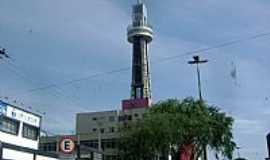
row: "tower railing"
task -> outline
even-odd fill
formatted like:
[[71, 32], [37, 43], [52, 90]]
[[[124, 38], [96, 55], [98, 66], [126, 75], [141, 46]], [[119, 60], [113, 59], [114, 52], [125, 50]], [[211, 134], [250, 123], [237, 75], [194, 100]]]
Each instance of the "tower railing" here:
[[132, 25], [128, 25], [128, 28], [127, 26], [128, 30], [134, 29], [132, 28], [140, 27], [151, 28], [149, 29], [153, 30], [153, 26], [149, 24], [144, 24], [136, 25], [130, 24]]

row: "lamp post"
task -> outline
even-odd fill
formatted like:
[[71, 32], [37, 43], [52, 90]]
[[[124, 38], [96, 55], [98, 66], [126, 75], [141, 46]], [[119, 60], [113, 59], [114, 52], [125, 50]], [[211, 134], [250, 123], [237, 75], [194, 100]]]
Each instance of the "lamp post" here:
[[[193, 56], [193, 61], [188, 61], [188, 64], [194, 65], [195, 63], [197, 71], [198, 85], [198, 89], [199, 95], [200, 105], [202, 101], [203, 101], [201, 87], [201, 78], [199, 64], [207, 63], [208, 61], [207, 59], [201, 60], [199, 56]], [[203, 146], [203, 156], [204, 160], [207, 160], [207, 146]]]

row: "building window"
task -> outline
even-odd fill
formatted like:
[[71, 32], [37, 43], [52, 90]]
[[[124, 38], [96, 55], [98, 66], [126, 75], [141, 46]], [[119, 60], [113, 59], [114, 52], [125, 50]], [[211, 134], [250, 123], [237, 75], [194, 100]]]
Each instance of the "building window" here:
[[95, 117], [93, 117], [92, 120], [95, 121], [98, 119]]
[[12, 117], [16, 117], [16, 112], [12, 111]]
[[39, 147], [41, 151], [50, 152], [56, 152], [57, 148], [56, 147], [57, 143], [55, 142], [51, 142], [53, 143], [41, 143]]
[[19, 125], [20, 123], [17, 121], [7, 117], [1, 116], [0, 117], [0, 131], [2, 131], [10, 134], [17, 135], [18, 135]]
[[47, 147], [49, 147], [47, 149], [49, 150], [47, 151], [54, 152], [56, 151], [56, 143], [49, 143]]
[[135, 112], [134, 117], [138, 117], [140, 116], [136, 113]]
[[110, 127], [109, 130], [112, 134], [113, 133], [115, 132], [115, 128], [114, 127]]
[[85, 146], [98, 149], [98, 140], [92, 140], [88, 141], [81, 141], [81, 144]]
[[118, 120], [119, 118], [119, 122], [124, 121], [125, 120], [125, 116], [119, 116]]
[[105, 129], [104, 128], [100, 128], [100, 133], [104, 134], [103, 133], [105, 132]]
[[92, 131], [95, 132], [98, 130], [95, 128], [93, 128]]
[[37, 140], [38, 138], [39, 133], [39, 129], [36, 127], [25, 124], [23, 124], [23, 137], [26, 138], [34, 140]]
[[132, 119], [132, 115], [128, 115], [127, 118], [130, 122]]
[[109, 119], [110, 122], [114, 122], [115, 121], [115, 117], [114, 116], [110, 116]]

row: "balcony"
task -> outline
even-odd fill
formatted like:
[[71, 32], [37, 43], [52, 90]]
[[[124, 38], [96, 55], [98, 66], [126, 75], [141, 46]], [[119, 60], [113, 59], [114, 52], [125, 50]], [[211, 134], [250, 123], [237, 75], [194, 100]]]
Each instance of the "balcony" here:
[[147, 41], [147, 42], [151, 42], [153, 38], [153, 30], [151, 25], [147, 25], [143, 24], [145, 25], [129, 25], [127, 29], [128, 41], [132, 43], [133, 41], [133, 37], [138, 36], [144, 37]]

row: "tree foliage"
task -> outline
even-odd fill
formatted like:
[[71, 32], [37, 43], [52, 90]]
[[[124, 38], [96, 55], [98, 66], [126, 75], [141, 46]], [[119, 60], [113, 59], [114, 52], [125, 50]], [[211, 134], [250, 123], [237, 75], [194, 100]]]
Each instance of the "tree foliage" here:
[[192, 98], [187, 98], [181, 101], [176, 99], [170, 99], [154, 104], [145, 115], [143, 119], [133, 122], [127, 123], [129, 124], [121, 129], [120, 148], [120, 154], [124, 159], [135, 160], [143, 160], [145, 159], [150, 160], [159, 155], [166, 155], [170, 152], [177, 154], [182, 147], [186, 145], [192, 145], [194, 149], [193, 156], [194, 159], [201, 155], [204, 147], [206, 146], [215, 152], [217, 158], [221, 155], [229, 159], [232, 159], [232, 155], [235, 148], [235, 143], [232, 141], [233, 137], [232, 132], [233, 118], [227, 115], [215, 106], [210, 106], [203, 102], [195, 100]]

